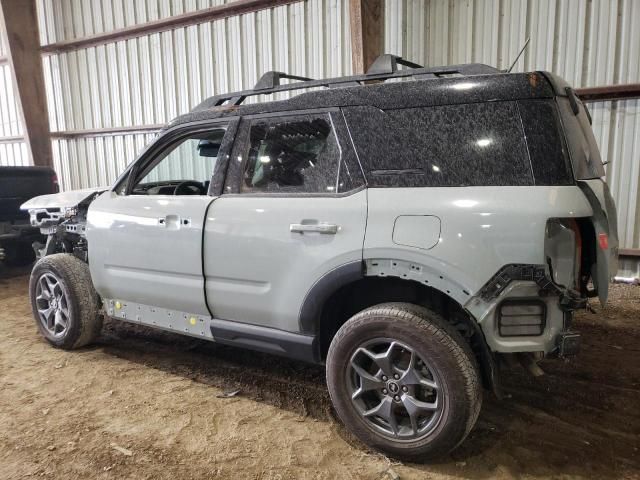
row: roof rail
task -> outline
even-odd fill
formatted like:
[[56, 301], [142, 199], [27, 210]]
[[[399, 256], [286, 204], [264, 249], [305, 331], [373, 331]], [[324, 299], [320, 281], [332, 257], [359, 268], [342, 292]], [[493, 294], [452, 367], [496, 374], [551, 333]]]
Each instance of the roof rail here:
[[[236, 106], [241, 104], [247, 97], [310, 88], [325, 87], [330, 88], [356, 86], [375, 80], [383, 81], [393, 78], [413, 77], [419, 79], [436, 78], [455, 75], [462, 76], [468, 76], [504, 73], [495, 68], [484, 64], [468, 64], [434, 67], [424, 67], [395, 55], [382, 54], [373, 63], [366, 74], [317, 80], [276, 71], [267, 72], [258, 80], [253, 89], [214, 96], [203, 101], [195, 110], [210, 108], [227, 104]], [[279, 82], [282, 79], [300, 80], [300, 82], [291, 83], [283, 85]], [[398, 64], [410, 68], [399, 69]]]
[[399, 56], [388, 54], [379, 55], [366, 72], [367, 75], [382, 74], [394, 74], [398, 69], [397, 65], [400, 64], [412, 68], [424, 68], [423, 66], [406, 60]]
[[276, 86], [280, 86], [280, 79], [283, 78], [295, 80], [308, 81], [314, 80], [310, 78], [292, 75], [283, 72], [273, 71], [268, 71], [262, 75], [254, 87], [254, 90], [259, 90], [272, 89]]

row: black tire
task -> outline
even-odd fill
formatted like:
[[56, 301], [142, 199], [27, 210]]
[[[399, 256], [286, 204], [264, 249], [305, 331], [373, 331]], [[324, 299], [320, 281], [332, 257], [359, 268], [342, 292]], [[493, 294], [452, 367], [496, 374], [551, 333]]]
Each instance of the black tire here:
[[[348, 429], [365, 444], [390, 456], [409, 461], [422, 461], [447, 454], [464, 440], [474, 425], [480, 412], [482, 397], [479, 371], [475, 358], [469, 346], [455, 329], [438, 314], [423, 307], [405, 303], [386, 303], [363, 310], [347, 321], [336, 334], [329, 348], [326, 367], [328, 389], [337, 414]], [[424, 379], [432, 379], [434, 389], [402, 383], [402, 369], [390, 371], [400, 372], [398, 383], [391, 379], [386, 383], [382, 382], [380, 362], [372, 361], [371, 372], [378, 370], [375, 383], [368, 384], [366, 393], [354, 393], [354, 384], [360, 388], [365, 380], [351, 364], [371, 360], [368, 344], [376, 346], [379, 339], [392, 340], [393, 345], [383, 354], [398, 360], [407, 355], [413, 360], [415, 352]], [[409, 409], [414, 401], [431, 394], [430, 401], [440, 409], [422, 418], [424, 433], [415, 427]], [[387, 402], [392, 389], [396, 392], [402, 389], [390, 402], [394, 426], [384, 421], [384, 416], [364, 416], [363, 411], [371, 412], [370, 407], [380, 401]], [[369, 396], [364, 399], [352, 400], [352, 395]]]
[[[93, 286], [88, 265], [71, 254], [55, 254], [41, 258], [35, 265], [30, 276], [29, 291], [33, 315], [40, 332], [50, 344], [56, 347], [70, 350], [82, 347], [94, 341], [100, 334], [103, 319], [99, 311], [99, 298]], [[48, 298], [56, 298], [47, 300], [43, 294], [43, 288], [48, 291], [51, 284], [57, 285], [51, 289], [55, 295], [48, 294]], [[51, 314], [54, 318], [54, 327], [50, 328], [44, 324], [50, 324]], [[42, 309], [50, 314], [41, 316]], [[65, 318], [65, 328], [61, 327], [63, 318]], [[61, 317], [56, 317], [59, 312]], [[49, 309], [53, 310], [52, 314]]]

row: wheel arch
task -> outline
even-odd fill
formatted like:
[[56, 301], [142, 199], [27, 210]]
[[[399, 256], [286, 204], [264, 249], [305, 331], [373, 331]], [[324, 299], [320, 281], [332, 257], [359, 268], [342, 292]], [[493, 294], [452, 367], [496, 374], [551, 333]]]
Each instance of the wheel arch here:
[[443, 315], [462, 335], [472, 348], [481, 370], [484, 386], [497, 392], [496, 363], [476, 319], [462, 306], [471, 294], [457, 282], [420, 264], [394, 259], [349, 262], [332, 270], [319, 279], [308, 292], [300, 309], [299, 326], [301, 333], [317, 336], [315, 357], [322, 363], [325, 359], [330, 343], [338, 329], [355, 313], [377, 304], [389, 302], [405, 302], [420, 305], [434, 310]]

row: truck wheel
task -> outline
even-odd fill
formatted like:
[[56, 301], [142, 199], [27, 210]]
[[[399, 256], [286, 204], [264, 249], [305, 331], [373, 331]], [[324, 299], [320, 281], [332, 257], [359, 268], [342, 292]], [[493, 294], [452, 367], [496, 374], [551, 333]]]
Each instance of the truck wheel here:
[[459, 333], [439, 315], [425, 308], [405, 303], [386, 303], [363, 310], [346, 322], [336, 334], [329, 348], [326, 367], [328, 389], [337, 414], [349, 430], [367, 445], [397, 458], [415, 461], [424, 460], [448, 453], [463, 441], [477, 420], [482, 401], [479, 372], [473, 353]]
[[55, 254], [41, 258], [33, 268], [30, 279], [29, 290], [33, 314], [39, 330], [49, 343], [62, 349], [74, 349], [89, 344], [97, 338], [102, 326], [102, 317], [99, 313], [99, 298], [93, 286], [88, 265], [70, 254]]

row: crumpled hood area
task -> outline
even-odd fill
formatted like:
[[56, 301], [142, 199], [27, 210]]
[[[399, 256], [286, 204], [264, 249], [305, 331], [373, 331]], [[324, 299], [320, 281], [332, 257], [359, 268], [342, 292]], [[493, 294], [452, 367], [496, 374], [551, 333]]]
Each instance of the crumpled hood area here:
[[96, 188], [91, 188], [38, 196], [33, 198], [22, 204], [20, 208], [23, 210], [44, 209], [56, 209], [71, 208], [76, 206], [96, 193], [102, 192], [108, 189], [108, 187], [94, 187]]

